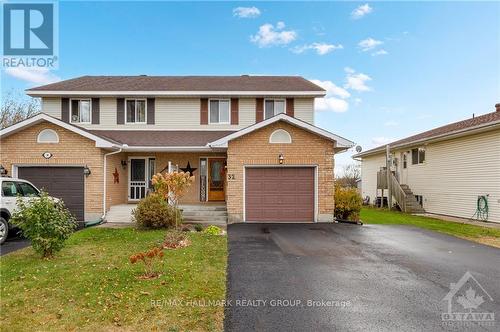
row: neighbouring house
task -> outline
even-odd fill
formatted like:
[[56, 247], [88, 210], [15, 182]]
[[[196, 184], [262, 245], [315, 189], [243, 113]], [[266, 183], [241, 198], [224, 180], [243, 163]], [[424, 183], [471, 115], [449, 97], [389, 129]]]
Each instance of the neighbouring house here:
[[[480, 207], [484, 208], [487, 201], [488, 221], [500, 222], [500, 104], [497, 104], [494, 112], [453, 123], [390, 143], [390, 183], [393, 193], [393, 200], [403, 210], [410, 212], [423, 212], [467, 218], [477, 218], [476, 212], [479, 197], [481, 196]], [[386, 145], [353, 155], [353, 158], [362, 159], [362, 195], [370, 197], [371, 204], [382, 201], [382, 188], [387, 196]]]
[[228, 222], [257, 221], [333, 221], [334, 155], [351, 147], [354, 143], [314, 125], [314, 99], [325, 96], [325, 90], [301, 77], [279, 76], [191, 76], [179, 77], [142, 76], [85, 76], [26, 90], [28, 95], [42, 99], [42, 113], [0, 131], [0, 163], [12, 176], [30, 180], [36, 185], [47, 189], [53, 196], [62, 198], [78, 220], [95, 220], [103, 216], [112, 206], [138, 202], [152, 189], [150, 181], [154, 173], [181, 170], [192, 172], [196, 181], [182, 199], [182, 204], [205, 204], [218, 201], [226, 205]]

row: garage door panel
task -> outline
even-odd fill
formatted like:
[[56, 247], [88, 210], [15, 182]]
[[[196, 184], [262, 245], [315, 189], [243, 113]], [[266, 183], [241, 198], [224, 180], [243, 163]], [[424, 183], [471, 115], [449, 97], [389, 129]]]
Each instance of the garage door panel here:
[[314, 221], [314, 168], [310, 167], [278, 167], [274, 168], [246, 168], [245, 195], [246, 220], [251, 221]]
[[48, 192], [52, 196], [61, 199], [77, 220], [84, 220], [84, 181], [83, 168], [79, 167], [18, 167], [18, 177], [32, 182], [35, 186]]

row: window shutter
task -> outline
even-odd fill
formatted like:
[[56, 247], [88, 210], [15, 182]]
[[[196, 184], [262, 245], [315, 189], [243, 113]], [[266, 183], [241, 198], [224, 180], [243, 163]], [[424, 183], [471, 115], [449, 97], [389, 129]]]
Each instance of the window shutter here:
[[200, 99], [200, 123], [201, 125], [205, 125], [208, 124], [208, 100], [207, 98], [204, 98]]
[[264, 99], [262, 98], [257, 98], [256, 101], [256, 122], [260, 122], [263, 121], [264, 105]]
[[287, 98], [286, 101], [286, 114], [292, 117], [294, 117], [294, 99], [292, 98]]
[[151, 124], [154, 125], [155, 123], [155, 98], [148, 98], [147, 101], [147, 124]]
[[124, 124], [125, 116], [125, 102], [124, 98], [118, 98], [117, 101], [117, 119], [116, 117], [117, 123], [118, 125], [123, 124]]
[[62, 121], [69, 123], [70, 114], [69, 113], [69, 98], [62, 98], [61, 101], [61, 117]]
[[100, 122], [100, 99], [98, 98], [92, 98], [92, 103], [91, 110], [92, 108], [91, 123], [94, 124], [99, 124]]
[[239, 123], [239, 99], [237, 98], [231, 98], [231, 124], [234, 125], [238, 125]]

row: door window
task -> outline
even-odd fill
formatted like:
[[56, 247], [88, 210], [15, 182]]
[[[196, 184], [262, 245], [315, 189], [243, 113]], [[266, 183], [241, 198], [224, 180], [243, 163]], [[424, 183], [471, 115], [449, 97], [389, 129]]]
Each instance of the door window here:
[[145, 160], [143, 159], [131, 159], [131, 181], [145, 181]]

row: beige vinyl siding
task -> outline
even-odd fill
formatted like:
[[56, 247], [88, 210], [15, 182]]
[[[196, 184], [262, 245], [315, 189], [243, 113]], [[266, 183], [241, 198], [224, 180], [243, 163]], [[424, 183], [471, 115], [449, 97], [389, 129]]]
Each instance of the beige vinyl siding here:
[[[408, 158], [407, 183], [415, 195], [422, 195], [424, 199], [424, 208], [427, 212], [468, 218], [472, 216], [476, 209], [477, 196], [490, 194], [488, 198], [489, 208], [489, 221], [500, 222], [500, 128], [489, 132], [428, 144], [426, 148], [426, 160], [424, 164], [411, 165], [411, 157]], [[369, 188], [373, 187], [373, 181], [376, 186], [376, 173], [371, 172], [384, 164], [384, 155], [380, 155], [363, 159], [363, 170], [367, 170], [367, 174], [363, 174], [363, 183], [367, 177]], [[400, 159], [400, 152], [412, 149], [396, 150], [396, 157]], [[362, 183], [364, 193], [366, 186]], [[397, 170], [401, 171], [399, 164]], [[373, 189], [368, 189], [373, 193]]]
[[44, 97], [41, 101], [41, 108], [42, 112], [47, 114], [50, 116], [60, 119], [61, 117], [61, 100], [60, 98]]
[[309, 123], [314, 124], [314, 98], [295, 98], [294, 103], [294, 117], [295, 117], [301, 120]]
[[384, 155], [377, 155], [363, 158], [361, 166], [361, 187], [362, 197], [370, 196], [370, 203], [373, 204], [377, 196], [377, 180], [376, 175], [381, 166], [385, 166], [385, 160]]
[[246, 127], [251, 125], [255, 123], [256, 119], [256, 102], [255, 98], [241, 98], [239, 101], [239, 124], [241, 128]]

